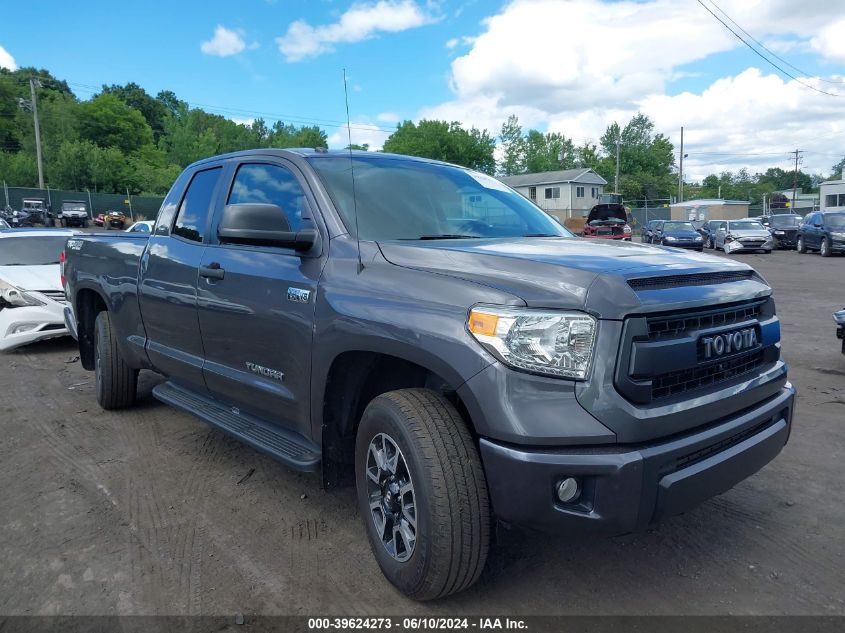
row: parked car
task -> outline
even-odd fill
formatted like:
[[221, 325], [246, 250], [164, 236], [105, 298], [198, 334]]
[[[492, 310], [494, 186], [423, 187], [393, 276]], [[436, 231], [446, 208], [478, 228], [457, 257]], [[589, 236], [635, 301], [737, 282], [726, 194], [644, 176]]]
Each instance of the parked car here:
[[654, 228], [651, 243], [681, 248], [691, 248], [699, 251], [703, 251], [703, 238], [690, 221], [670, 221], [660, 221]]
[[833, 314], [833, 318], [837, 325], [837, 330], [836, 334], [838, 338], [842, 340], [842, 353], [845, 354], [845, 307], [843, 309]]
[[800, 215], [789, 213], [791, 214], [774, 214], [766, 217], [766, 223], [764, 224], [772, 235], [774, 247], [778, 249], [792, 249], [796, 248], [797, 242], [797, 233], [802, 219]]
[[594, 205], [589, 212], [582, 233], [583, 238], [598, 239], [605, 239], [625, 241], [632, 241], [632, 230], [627, 218], [627, 211], [621, 201], [621, 194], [603, 194], [600, 198], [598, 204]]
[[60, 258], [64, 250], [66, 240], [74, 235], [73, 231], [56, 229], [0, 231], [0, 351], [7, 351], [40, 340], [67, 335], [63, 312], [66, 302], [60, 274]]
[[104, 217], [104, 227], [109, 228], [124, 229], [127, 219], [123, 211], [113, 211], [109, 210]]
[[741, 219], [739, 220], [726, 220], [724, 226], [719, 227], [714, 237], [715, 248], [721, 249], [726, 253], [741, 251], [762, 251], [769, 254], [773, 247], [772, 235], [760, 222], [753, 219]]
[[808, 215], [798, 229], [797, 249], [800, 254], [812, 250], [818, 250], [821, 256], [827, 257], [835, 253], [845, 252], [845, 212], [815, 212]]
[[698, 230], [699, 234], [701, 234], [703, 238], [704, 244], [707, 248], [715, 249], [715, 236], [719, 229], [724, 227], [727, 221], [725, 220], [706, 220]]
[[641, 229], [641, 242], [646, 243], [650, 243], [653, 235], [654, 227], [662, 221], [658, 219], [652, 219], [647, 222]]
[[108, 410], [133, 406], [140, 368], [166, 376], [153, 390], [154, 397], [198, 417], [298, 470], [320, 470], [331, 488], [345, 471], [356, 486], [359, 511], [375, 557], [387, 579], [413, 599], [433, 599], [465, 589], [480, 577], [490, 547], [491, 515], [504, 522], [566, 533], [628, 533], [690, 508], [756, 472], [779, 453], [789, 437], [795, 393], [780, 355], [780, 329], [769, 285], [744, 263], [633, 243], [578, 239], [524, 197], [488, 175], [436, 161], [378, 153], [262, 149], [209, 158], [187, 167], [165, 198], [153, 233], [83, 234], [68, 240], [64, 272], [69, 299], [65, 320], [78, 339], [82, 367], [94, 373], [98, 403]]
[[151, 233], [155, 223], [154, 221], [140, 221], [135, 223], [125, 230], [127, 232], [132, 232]]
[[94, 224], [97, 226], [101, 226], [101, 227], [105, 225], [105, 215], [107, 214], [99, 213], [94, 219]]
[[67, 227], [73, 226], [86, 227], [89, 219], [88, 205], [83, 201], [66, 200], [62, 202], [58, 218], [62, 226]]

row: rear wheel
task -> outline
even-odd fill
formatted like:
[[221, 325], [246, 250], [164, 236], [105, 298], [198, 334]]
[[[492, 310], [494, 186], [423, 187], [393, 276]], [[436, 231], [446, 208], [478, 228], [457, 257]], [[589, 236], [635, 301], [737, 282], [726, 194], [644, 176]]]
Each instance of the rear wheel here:
[[829, 257], [831, 254], [830, 244], [827, 237], [822, 239], [820, 246], [820, 255], [823, 257]]
[[796, 249], [798, 253], [804, 254], [807, 252], [805, 243], [804, 242], [803, 237], [799, 236], [797, 242], [797, 244]]
[[127, 366], [117, 347], [110, 318], [110, 313], [102, 310], [98, 315], [95, 322], [95, 376], [97, 400], [101, 407], [108, 410], [127, 408], [133, 406], [136, 398], [138, 371]]
[[357, 433], [355, 463], [358, 504], [374, 556], [387, 579], [403, 593], [416, 600], [430, 600], [458, 592], [472, 585], [480, 576], [488, 554], [491, 516], [485, 477], [477, 450], [468, 429], [456, 409], [441, 395], [425, 389], [404, 389], [380, 395], [367, 405]]

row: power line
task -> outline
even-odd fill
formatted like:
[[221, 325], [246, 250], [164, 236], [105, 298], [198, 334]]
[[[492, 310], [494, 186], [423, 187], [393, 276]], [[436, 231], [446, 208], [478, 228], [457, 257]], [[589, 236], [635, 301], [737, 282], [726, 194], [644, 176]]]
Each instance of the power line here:
[[815, 91], [829, 96], [838, 97], [842, 95], [825, 91], [815, 87], [810, 84], [803, 81], [794, 75], [783, 69], [768, 58], [755, 48], [709, 8], [702, 0], [696, 1], [738, 39], [757, 55], [780, 72], [794, 80], [800, 84]]
[[[753, 41], [761, 48], [780, 61], [804, 76], [808, 76], [811, 74], [802, 70], [783, 58], [779, 56], [761, 42], [755, 38], [740, 25], [735, 21], [713, 0], [709, 0], [710, 4], [714, 6], [722, 15]], [[845, 81], [834, 81], [818, 77], [819, 80], [831, 84], [845, 84]]]

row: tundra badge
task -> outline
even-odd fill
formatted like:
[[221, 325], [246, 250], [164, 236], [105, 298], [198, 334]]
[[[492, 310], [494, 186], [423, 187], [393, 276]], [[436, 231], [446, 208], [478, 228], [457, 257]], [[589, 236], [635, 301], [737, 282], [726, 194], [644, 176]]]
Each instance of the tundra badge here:
[[281, 371], [269, 368], [247, 361], [245, 364], [250, 371], [262, 376], [280, 381], [284, 381], [284, 375]]

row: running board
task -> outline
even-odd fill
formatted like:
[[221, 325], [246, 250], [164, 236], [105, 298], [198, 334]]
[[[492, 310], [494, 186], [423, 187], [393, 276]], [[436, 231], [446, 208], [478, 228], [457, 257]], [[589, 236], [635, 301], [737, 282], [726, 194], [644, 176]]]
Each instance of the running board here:
[[167, 381], [156, 386], [152, 393], [155, 398], [167, 404], [192, 414], [213, 426], [296, 470], [310, 472], [318, 470], [320, 463], [320, 453], [316, 447], [299, 435], [272, 425], [254, 417], [239, 412], [235, 409], [229, 408], [213, 400], [196, 394]]

